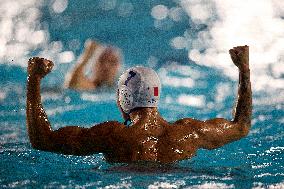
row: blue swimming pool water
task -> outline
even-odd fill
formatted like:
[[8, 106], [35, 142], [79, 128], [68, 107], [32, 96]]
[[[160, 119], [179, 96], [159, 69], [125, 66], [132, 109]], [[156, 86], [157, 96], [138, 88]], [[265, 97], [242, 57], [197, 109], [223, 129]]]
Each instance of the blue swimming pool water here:
[[[0, 188], [263, 188], [284, 187], [284, 144], [283, 139], [284, 135], [283, 88], [278, 89], [268, 88], [264, 91], [258, 91], [254, 93], [253, 124], [250, 134], [245, 138], [215, 150], [199, 150], [196, 156], [191, 159], [182, 161], [170, 166], [108, 164], [101, 154], [80, 157], [63, 155], [38, 151], [31, 148], [26, 131], [25, 101], [26, 97], [26, 72], [25, 68], [9, 64], [0, 64], [1, 86], [0, 112]], [[147, 65], [149, 57], [156, 57], [158, 61], [154, 67], [162, 78], [163, 86], [159, 109], [162, 115], [169, 121], [174, 121], [183, 117], [192, 117], [203, 120], [215, 117], [223, 117], [230, 119], [237, 88], [237, 81], [228, 78], [219, 70], [201, 66], [188, 61], [186, 50], [175, 50], [168, 44], [171, 38], [181, 34], [190, 27], [193, 37], [196, 31], [202, 30], [206, 26], [195, 28], [187, 17], [177, 23], [169, 30], [158, 29], [154, 27], [154, 21], [150, 14], [152, 6], [162, 3], [157, 1], [145, 1], [133, 2], [134, 10], [129, 17], [118, 17], [115, 10], [101, 10], [100, 5], [101, 1], [94, 2], [90, 0], [79, 1], [69, 0], [67, 9], [62, 14], [52, 15], [48, 9], [48, 2], [42, 9], [41, 22], [48, 25], [50, 36], [50, 41], [62, 41], [65, 50], [70, 50], [67, 43], [76, 38], [81, 43], [78, 48], [73, 51], [77, 57], [82, 50], [83, 42], [88, 38], [93, 38], [106, 43], [110, 43], [121, 48], [124, 55], [124, 68], [139, 64]], [[44, 106], [54, 129], [69, 125], [77, 125], [87, 127], [108, 120], [122, 120], [115, 103], [115, 89], [107, 89], [91, 92], [79, 92], [63, 89], [62, 85], [66, 71], [72, 67], [73, 63], [69, 64], [57, 64], [57, 68], [42, 81], [42, 98]], [[162, 1], [169, 7], [177, 5], [171, 1]], [[184, 85], [191, 82], [185, 78], [191, 78], [195, 82], [192, 87]], [[191, 70], [188, 76], [185, 70]]]

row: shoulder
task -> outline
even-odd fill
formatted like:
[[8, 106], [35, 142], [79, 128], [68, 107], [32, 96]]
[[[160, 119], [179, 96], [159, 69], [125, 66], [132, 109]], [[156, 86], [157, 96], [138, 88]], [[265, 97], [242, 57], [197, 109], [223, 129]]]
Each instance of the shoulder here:
[[164, 133], [168, 133], [164, 136], [167, 136], [171, 138], [181, 138], [187, 135], [194, 136], [192, 135], [196, 135], [196, 131], [200, 128], [203, 122], [201, 121], [190, 118], [184, 118], [179, 120], [166, 127], [166, 132]]
[[121, 123], [117, 121], [105, 121], [107, 122], [100, 123], [90, 128], [91, 133], [94, 132], [98, 132], [102, 134], [107, 134], [111, 132], [113, 133], [117, 133], [121, 132], [127, 127]]
[[190, 118], [185, 118], [178, 120], [173, 124], [183, 125], [185, 126], [200, 127], [204, 126], [225, 124], [231, 123], [231, 121], [229, 121], [223, 118], [216, 118], [208, 120], [203, 121]]
[[181, 119], [180, 119], [173, 123], [176, 125], [192, 126], [195, 126], [196, 124], [200, 124], [204, 122], [202, 121], [191, 118], [183, 118]]

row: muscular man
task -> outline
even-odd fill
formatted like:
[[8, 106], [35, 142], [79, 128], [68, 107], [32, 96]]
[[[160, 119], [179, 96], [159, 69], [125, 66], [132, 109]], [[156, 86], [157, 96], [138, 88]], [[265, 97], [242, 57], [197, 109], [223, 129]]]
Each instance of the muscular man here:
[[43, 77], [51, 71], [53, 64], [51, 61], [41, 58], [33, 58], [29, 60], [28, 67], [27, 100], [27, 127], [30, 140], [33, 148], [41, 150], [65, 154], [82, 155], [88, 155], [102, 152], [109, 162], [124, 162], [128, 163], [132, 162], [147, 161], [165, 163], [169, 163], [184, 159], [191, 158], [199, 148], [214, 149], [239, 139], [247, 135], [251, 126], [252, 104], [249, 63], [249, 46], [240, 46], [232, 49], [229, 52], [234, 63], [239, 69], [239, 82], [238, 99], [234, 117], [232, 121], [221, 118], [217, 118], [205, 121], [201, 121], [189, 118], [184, 118], [173, 123], [169, 123], [161, 117], [157, 109], [158, 100], [159, 100], [160, 83], [157, 75], [152, 69], [141, 67], [135, 67], [128, 70], [121, 76], [118, 85], [118, 97], [117, 102], [120, 109], [125, 120], [131, 120], [131, 125], [127, 126], [116, 121], [110, 121], [99, 124], [90, 128], [83, 128], [75, 126], [64, 127], [57, 130], [53, 131], [48, 120], [47, 116], [41, 103], [40, 90], [40, 82]]
[[[88, 40], [85, 44], [85, 49], [83, 53], [77, 62], [75, 67], [71, 73], [67, 75], [65, 82], [65, 87], [77, 90], [92, 90], [104, 85], [108, 86], [112, 86], [121, 65], [121, 59], [119, 51], [115, 48], [110, 46], [105, 47], [102, 45], [94, 41]], [[90, 64], [90, 59], [91, 61], [94, 57], [95, 64], [91, 68], [90, 72], [92, 73], [90, 78], [86, 76], [85, 71], [87, 64]]]

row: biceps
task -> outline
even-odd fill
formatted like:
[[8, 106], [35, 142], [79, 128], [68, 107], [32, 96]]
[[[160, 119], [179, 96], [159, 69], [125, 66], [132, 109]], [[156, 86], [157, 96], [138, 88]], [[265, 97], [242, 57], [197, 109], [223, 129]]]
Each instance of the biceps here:
[[214, 119], [203, 122], [198, 130], [201, 140], [201, 146], [202, 148], [211, 149], [217, 148], [222, 146], [230, 142], [240, 139], [242, 136], [239, 129], [238, 125], [232, 122], [225, 119], [217, 118], [218, 119]]

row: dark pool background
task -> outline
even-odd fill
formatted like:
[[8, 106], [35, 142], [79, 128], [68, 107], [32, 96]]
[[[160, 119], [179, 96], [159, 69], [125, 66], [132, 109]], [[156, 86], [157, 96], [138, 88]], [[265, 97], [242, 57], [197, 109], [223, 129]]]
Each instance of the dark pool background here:
[[[107, 120], [122, 120], [115, 103], [115, 89], [108, 89], [92, 92], [78, 92], [62, 88], [65, 75], [74, 64], [83, 49], [84, 40], [90, 38], [119, 47], [124, 55], [124, 69], [134, 65], [144, 65], [153, 67], [158, 72], [162, 79], [163, 87], [159, 109], [161, 113], [169, 122], [184, 117], [192, 117], [204, 120], [215, 117], [223, 117], [230, 119], [233, 105], [237, 90], [237, 80], [232, 80], [227, 77], [219, 70], [198, 65], [188, 59], [187, 51], [183, 49], [176, 49], [171, 46], [169, 41], [176, 36], [182, 35], [186, 30], [191, 32], [193, 37], [199, 31], [205, 29], [207, 25], [195, 25], [185, 13], [180, 13], [180, 20], [176, 22], [169, 20], [157, 23], [151, 15], [152, 8], [161, 3], [169, 7], [178, 6], [176, 1], [132, 1], [109, 1], [116, 2], [115, 6], [98, 1], [85, 0], [79, 1], [69, 0], [67, 9], [57, 15], [50, 10], [51, 3], [47, 1], [41, 8], [42, 13], [40, 20], [43, 28], [49, 31], [49, 41], [60, 41], [64, 51], [73, 51], [75, 58], [71, 63], [61, 64], [56, 64], [55, 70], [42, 81], [42, 98], [44, 106], [54, 129], [69, 125], [78, 125], [88, 127]], [[269, 93], [255, 92], [254, 97], [253, 124], [251, 132], [247, 137], [218, 149], [210, 151], [201, 149], [193, 159], [182, 161], [171, 166], [154, 167], [150, 165], [139, 167], [131, 165], [111, 165], [106, 162], [101, 154], [81, 157], [63, 155], [38, 151], [31, 148], [26, 131], [25, 101], [26, 97], [26, 68], [12, 64], [0, 64], [1, 86], [0, 117], [0, 188], [130, 188], [283, 188], [284, 173], [283, 164], [284, 153], [283, 106], [283, 88]], [[119, 12], [121, 3], [130, 9], [129, 13]], [[36, 48], [30, 54], [38, 54]]]

